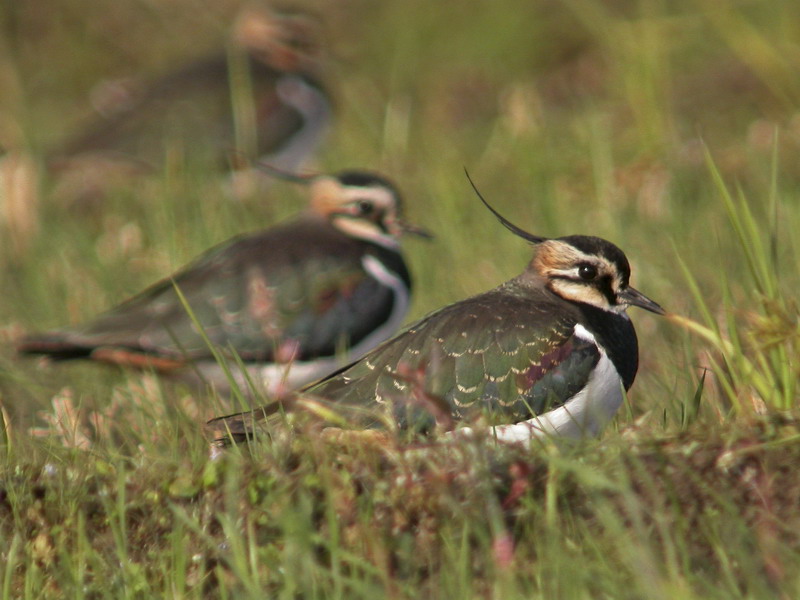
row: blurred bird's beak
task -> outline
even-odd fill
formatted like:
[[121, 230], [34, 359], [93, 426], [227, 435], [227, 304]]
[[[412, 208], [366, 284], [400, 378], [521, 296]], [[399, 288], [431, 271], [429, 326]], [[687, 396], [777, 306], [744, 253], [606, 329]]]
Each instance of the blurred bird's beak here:
[[400, 235], [408, 234], [413, 235], [427, 239], [432, 239], [435, 237], [432, 233], [418, 225], [412, 224], [398, 218], [393, 224], [393, 228], [395, 228]]

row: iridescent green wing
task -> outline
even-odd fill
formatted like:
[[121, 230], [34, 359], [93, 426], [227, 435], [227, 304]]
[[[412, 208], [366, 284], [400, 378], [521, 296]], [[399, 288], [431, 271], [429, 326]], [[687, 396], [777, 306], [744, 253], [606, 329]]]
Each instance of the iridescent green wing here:
[[594, 344], [574, 335], [575, 315], [568, 310], [559, 318], [552, 315], [560, 313], [537, 291], [508, 284], [489, 293], [455, 304], [425, 318], [347, 369], [309, 388], [309, 392], [332, 401], [367, 407], [376, 405], [396, 420], [400, 426], [419, 430], [431, 427], [443, 411], [449, 411], [450, 418], [458, 420], [484, 418], [493, 423], [512, 423], [527, 419], [561, 404], [584, 387], [601, 354]]

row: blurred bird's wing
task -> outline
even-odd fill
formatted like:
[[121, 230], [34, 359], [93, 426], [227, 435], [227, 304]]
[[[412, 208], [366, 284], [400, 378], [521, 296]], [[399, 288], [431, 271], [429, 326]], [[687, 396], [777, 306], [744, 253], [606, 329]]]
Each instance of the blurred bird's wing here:
[[[19, 348], [21, 352], [49, 354], [57, 358], [70, 358], [90, 355], [99, 348], [111, 348], [179, 361], [214, 358], [203, 337], [175, 290], [178, 286], [209, 341], [223, 349], [232, 349], [245, 361], [299, 360], [333, 355], [347, 343], [357, 343], [388, 318], [395, 301], [394, 294], [368, 272], [363, 265], [364, 243], [347, 237], [322, 220], [309, 217], [259, 234], [241, 237], [209, 251], [172, 278], [162, 281], [82, 327], [33, 336], [23, 341]], [[396, 266], [404, 278], [409, 277], [401, 258], [395, 254]]]
[[[245, 57], [243, 76], [232, 82], [229, 57], [220, 55], [190, 64], [147, 85], [139, 84], [138, 90], [106, 116], [99, 116], [52, 154], [50, 162], [57, 167], [80, 155], [105, 155], [128, 159], [157, 169], [167, 154], [180, 150], [193, 161], [226, 167], [237, 150], [251, 161], [276, 152], [307, 126], [312, 125], [318, 134], [327, 123], [327, 96], [322, 88], [296, 74], [283, 74], [256, 60]], [[245, 129], [254, 139], [237, 139], [236, 120], [251, 123]], [[320, 122], [310, 123], [315, 116]]]

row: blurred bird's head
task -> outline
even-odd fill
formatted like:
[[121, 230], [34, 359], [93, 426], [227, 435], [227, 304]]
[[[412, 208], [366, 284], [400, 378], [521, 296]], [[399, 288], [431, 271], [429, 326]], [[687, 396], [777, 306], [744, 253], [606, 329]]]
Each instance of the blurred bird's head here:
[[296, 175], [279, 170], [261, 163], [259, 168], [276, 177], [306, 185], [310, 188], [310, 211], [328, 220], [337, 228], [349, 236], [377, 243], [386, 247], [397, 248], [399, 236], [410, 234], [425, 238], [433, 237], [427, 230], [407, 222], [402, 217], [402, 198], [396, 186], [384, 176], [365, 170], [348, 170], [330, 175]]
[[236, 19], [233, 30], [234, 43], [258, 60], [280, 72], [306, 72], [316, 70], [320, 58], [322, 31], [321, 22], [310, 15], [298, 12], [280, 12], [260, 7], [249, 6], [243, 9]]

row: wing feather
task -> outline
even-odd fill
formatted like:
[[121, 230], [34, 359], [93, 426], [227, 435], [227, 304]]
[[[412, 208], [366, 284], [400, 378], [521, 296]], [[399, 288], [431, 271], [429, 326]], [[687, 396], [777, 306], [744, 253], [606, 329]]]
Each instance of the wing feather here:
[[[348, 343], [354, 343], [366, 336], [390, 314], [394, 300], [393, 293], [363, 270], [362, 259], [365, 250], [380, 252], [342, 234], [321, 219], [308, 217], [259, 234], [242, 236], [209, 251], [171, 278], [162, 281], [82, 327], [33, 336], [21, 345], [22, 351], [59, 354], [65, 358], [88, 354], [97, 347], [120, 348], [169, 358], [212, 359], [212, 354], [199, 330], [179, 299], [174, 286], [178, 286], [209, 339], [221, 349], [234, 348], [244, 361], [271, 361], [277, 351], [294, 351], [293, 358], [304, 360], [333, 355]], [[400, 277], [408, 281], [408, 275], [401, 257], [395, 253], [382, 259], [393, 260]], [[75, 348], [87, 350], [83, 353], [70, 351]]]
[[[377, 401], [390, 405], [398, 401], [398, 374], [400, 370], [410, 370], [421, 375], [414, 383], [418, 392], [446, 401], [454, 418], [467, 420], [484, 416], [493, 422], [514, 422], [526, 419], [561, 404], [584, 387], [601, 354], [595, 345], [575, 336], [574, 329], [578, 316], [568, 313], [561, 319], [544, 321], [542, 315], [553, 314], [529, 310], [531, 303], [540, 299], [506, 294], [500, 289], [446, 308], [427, 317], [343, 372], [310, 387], [309, 391], [332, 401], [369, 406]], [[430, 418], [421, 420], [421, 428], [431, 426]]]

